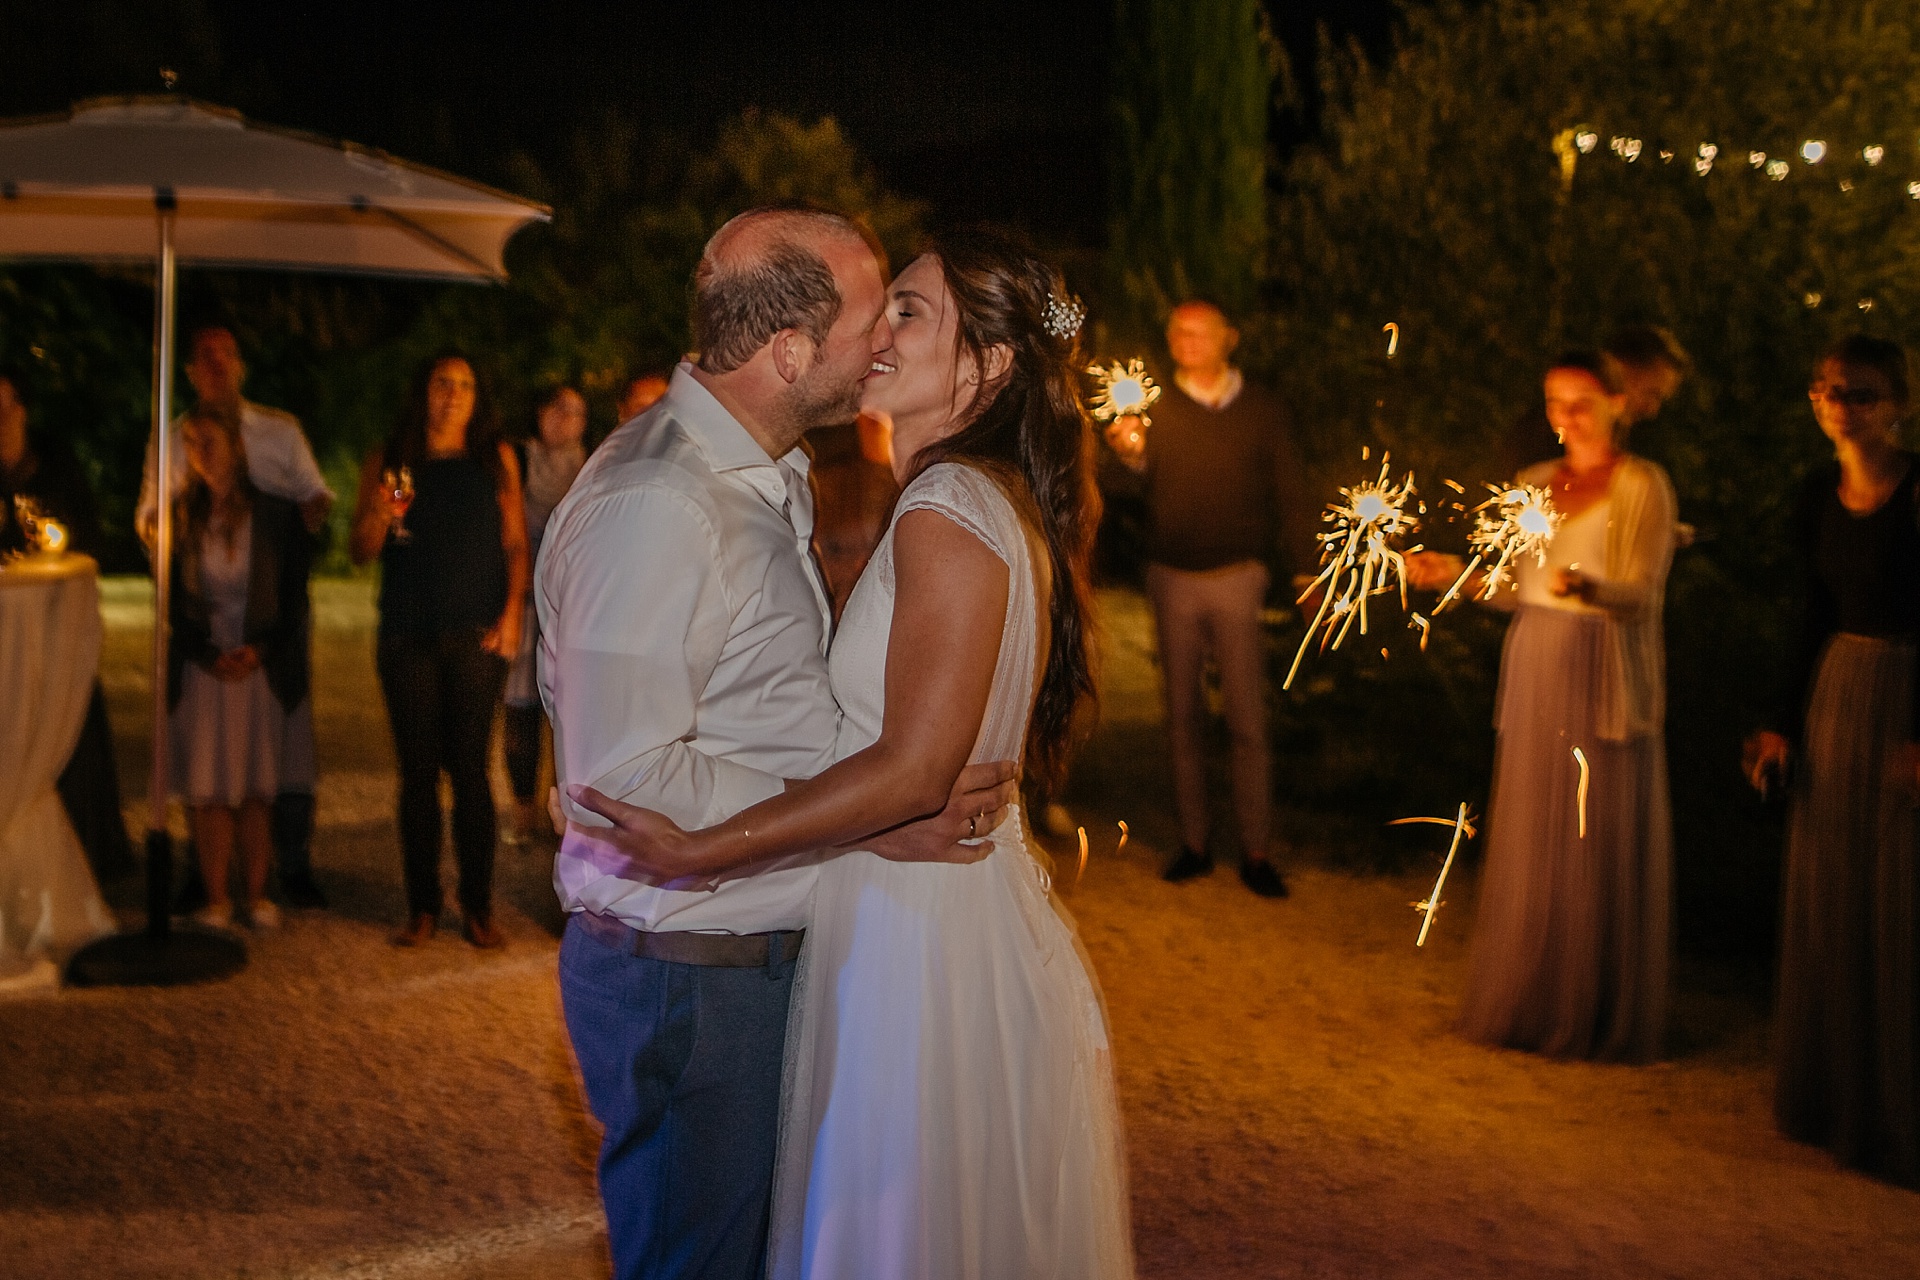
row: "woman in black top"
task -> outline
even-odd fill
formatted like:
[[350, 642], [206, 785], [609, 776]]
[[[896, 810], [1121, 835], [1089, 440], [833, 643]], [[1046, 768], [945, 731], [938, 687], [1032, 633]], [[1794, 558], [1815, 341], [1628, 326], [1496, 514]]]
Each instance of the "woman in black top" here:
[[[492, 870], [498, 829], [486, 766], [493, 718], [509, 661], [519, 644], [530, 573], [519, 468], [511, 448], [499, 439], [497, 424], [470, 361], [453, 353], [430, 360], [416, 380], [406, 417], [396, 434], [363, 463], [351, 543], [354, 562], [382, 559], [377, 664], [402, 774], [399, 803], [409, 922], [394, 938], [396, 945], [417, 945], [432, 937], [443, 902], [439, 865], [442, 822], [437, 783], [443, 769], [452, 783], [463, 936], [476, 947], [495, 947], [504, 940], [491, 921]], [[398, 499], [389, 477], [411, 479], [411, 504]]]
[[1796, 755], [1799, 776], [1789, 823], [1778, 1009], [1776, 1119], [1787, 1137], [1828, 1147], [1848, 1165], [1912, 1186], [1920, 1185], [1920, 979], [1916, 971], [1916, 926], [1920, 924], [1920, 880], [1915, 876], [1916, 802], [1920, 800], [1920, 704], [1915, 700], [1920, 608], [1920, 478], [1915, 456], [1895, 443], [1909, 400], [1906, 354], [1895, 343], [1858, 336], [1837, 343], [1818, 363], [1809, 393], [1819, 425], [1835, 446], [1839, 464], [1814, 476], [1805, 498], [1800, 538], [1807, 560], [1807, 610], [1794, 687], [1773, 728], [1748, 742], [1749, 779], [1760, 789], [1778, 783]]

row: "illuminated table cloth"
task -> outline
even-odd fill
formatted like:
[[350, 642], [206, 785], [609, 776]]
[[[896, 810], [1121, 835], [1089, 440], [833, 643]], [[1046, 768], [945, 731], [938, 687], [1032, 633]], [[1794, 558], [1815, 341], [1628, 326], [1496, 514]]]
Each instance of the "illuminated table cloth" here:
[[78, 740], [98, 670], [102, 641], [96, 564], [88, 557], [72, 555], [53, 558], [35, 557], [0, 566], [0, 754], [8, 763], [0, 772], [0, 993], [53, 980], [52, 960], [113, 929], [114, 925], [54, 785]]

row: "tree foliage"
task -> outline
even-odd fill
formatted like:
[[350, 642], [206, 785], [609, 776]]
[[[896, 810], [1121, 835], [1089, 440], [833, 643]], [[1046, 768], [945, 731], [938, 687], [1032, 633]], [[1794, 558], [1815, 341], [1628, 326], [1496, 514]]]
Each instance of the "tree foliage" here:
[[1206, 296], [1243, 315], [1256, 298], [1267, 242], [1268, 113], [1281, 63], [1258, 0], [1116, 0], [1113, 123], [1109, 162], [1110, 204], [1107, 322], [1129, 338], [1156, 332], [1170, 306], [1185, 297]]
[[[1478, 483], [1515, 415], [1539, 399], [1539, 372], [1559, 347], [1594, 343], [1622, 322], [1666, 323], [1694, 354], [1699, 370], [1678, 401], [1633, 444], [1668, 467], [1701, 544], [1678, 558], [1669, 592], [1670, 733], [1683, 891], [1694, 927], [1729, 918], [1749, 940], [1769, 933], [1774, 836], [1740, 792], [1735, 756], [1787, 648], [1795, 602], [1786, 519], [1802, 476], [1826, 454], [1803, 397], [1808, 366], [1823, 344], [1854, 328], [1903, 338], [1915, 317], [1920, 209], [1906, 185], [1920, 176], [1920, 54], [1905, 18], [1864, 0], [1735, 6], [1696, 0], [1445, 0], [1405, 10], [1402, 37], [1385, 65], [1373, 66], [1354, 49], [1323, 47], [1324, 140], [1294, 157], [1275, 211], [1278, 348], [1312, 449], [1330, 479], [1356, 469], [1359, 444], [1387, 445], [1430, 484], [1444, 475]], [[1749, 163], [1749, 150], [1789, 164], [1779, 181]], [[1702, 142], [1719, 148], [1705, 177], [1694, 168]], [[1805, 140], [1828, 143], [1819, 165], [1799, 156]], [[1385, 323], [1400, 325], [1399, 355], [1388, 361]], [[1613, 138], [1640, 140], [1637, 160], [1613, 151]], [[1574, 130], [1597, 135], [1590, 153], [1573, 144]]]
[[[183, 272], [180, 313], [183, 334], [196, 322], [218, 321], [233, 327], [250, 362], [249, 395], [299, 414], [336, 489], [350, 496], [359, 456], [390, 429], [417, 363], [444, 348], [465, 349], [492, 382], [511, 430], [530, 428], [532, 400], [563, 380], [583, 388], [600, 426], [610, 426], [617, 391], [636, 372], [672, 365], [689, 346], [687, 285], [704, 241], [729, 217], [756, 204], [799, 201], [835, 208], [865, 221], [897, 259], [910, 252], [920, 236], [921, 207], [886, 190], [833, 119], [807, 122], [749, 111], [724, 125], [711, 146], [697, 150], [613, 116], [581, 132], [560, 162], [543, 165], [525, 153], [507, 157], [502, 174], [486, 174], [554, 207], [553, 224], [524, 230], [508, 248], [509, 282], [502, 286], [428, 285], [267, 272]], [[0, 269], [0, 351], [37, 369], [32, 394], [36, 418], [67, 431], [97, 477], [110, 534], [116, 534], [122, 566], [138, 563], [129, 531], [149, 413], [151, 298], [146, 273], [35, 266]]]

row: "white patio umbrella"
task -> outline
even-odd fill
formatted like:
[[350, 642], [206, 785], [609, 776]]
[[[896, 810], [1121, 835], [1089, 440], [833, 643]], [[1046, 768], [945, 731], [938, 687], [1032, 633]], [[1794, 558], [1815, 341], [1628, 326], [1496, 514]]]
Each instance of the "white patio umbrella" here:
[[[156, 476], [169, 477], [176, 274], [180, 265], [281, 268], [476, 282], [504, 281], [504, 245], [522, 226], [551, 218], [546, 206], [348, 143], [247, 122], [236, 110], [171, 96], [97, 99], [78, 104], [67, 115], [0, 122], [0, 258], [156, 262], [153, 424], [158, 450]], [[236, 967], [244, 953], [197, 935], [190, 946], [168, 935], [172, 850], [164, 827], [169, 786], [166, 690], [171, 504], [161, 500], [155, 549], [154, 728], [149, 800], [148, 933], [104, 940], [83, 952], [69, 971], [76, 981], [169, 982], [192, 980]]]

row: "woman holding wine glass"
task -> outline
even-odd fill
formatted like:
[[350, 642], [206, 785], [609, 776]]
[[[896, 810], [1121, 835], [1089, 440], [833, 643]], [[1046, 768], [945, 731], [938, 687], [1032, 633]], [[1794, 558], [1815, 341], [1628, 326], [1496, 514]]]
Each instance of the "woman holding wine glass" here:
[[393, 942], [410, 947], [432, 938], [443, 903], [439, 869], [442, 821], [438, 789], [441, 772], [448, 774], [454, 795], [453, 829], [465, 940], [478, 947], [497, 947], [504, 941], [491, 919], [492, 870], [498, 831], [486, 769], [494, 709], [499, 701], [508, 662], [519, 645], [530, 572], [519, 466], [511, 447], [502, 442], [488, 397], [468, 358], [446, 353], [427, 362], [415, 379], [405, 415], [395, 433], [363, 462], [350, 546], [355, 564], [381, 560], [377, 665], [400, 768], [399, 808], [408, 916]]

